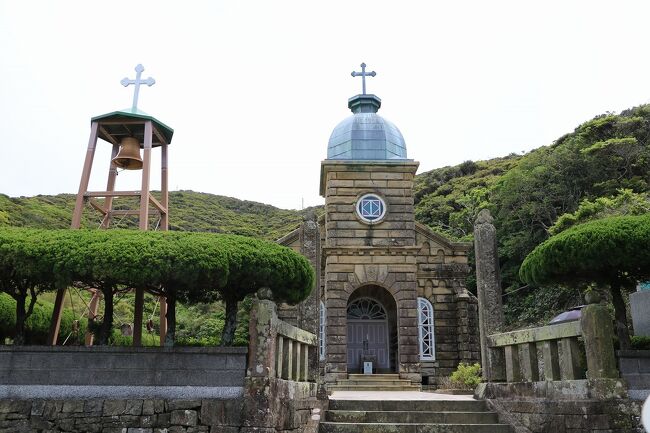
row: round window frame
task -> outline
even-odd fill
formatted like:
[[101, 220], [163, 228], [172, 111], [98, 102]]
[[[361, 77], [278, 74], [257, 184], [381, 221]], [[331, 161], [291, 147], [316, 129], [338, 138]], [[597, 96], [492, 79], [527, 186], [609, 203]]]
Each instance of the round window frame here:
[[[364, 224], [373, 225], [381, 223], [384, 219], [387, 213], [388, 206], [386, 202], [382, 196], [374, 192], [371, 192], [362, 194], [356, 201], [355, 206], [355, 214], [358, 219]], [[373, 220], [368, 219], [361, 214], [360, 207], [362, 201], [369, 197], [371, 197], [379, 199], [382, 205], [382, 211], [380, 216]]]

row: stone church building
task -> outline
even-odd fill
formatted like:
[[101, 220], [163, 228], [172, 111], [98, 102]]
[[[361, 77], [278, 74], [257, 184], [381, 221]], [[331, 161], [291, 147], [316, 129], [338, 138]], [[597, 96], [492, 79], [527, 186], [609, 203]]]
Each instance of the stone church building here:
[[453, 242], [415, 221], [414, 210], [413, 182], [419, 163], [408, 158], [404, 138], [396, 126], [377, 114], [382, 102], [377, 96], [363, 93], [349, 99], [348, 106], [353, 113], [334, 128], [328, 143], [327, 158], [321, 162], [320, 193], [325, 199], [325, 214], [319, 217], [307, 217], [300, 227], [277, 241], [309, 257], [317, 272], [317, 286], [308, 300], [295, 307], [281, 305], [278, 312], [281, 318], [318, 335], [321, 383], [332, 384], [352, 373], [362, 373], [363, 361], [372, 361], [374, 373], [396, 373], [415, 384], [436, 385], [441, 377], [449, 376], [460, 362], [479, 362], [479, 352], [477, 300], [465, 287], [471, 244]]

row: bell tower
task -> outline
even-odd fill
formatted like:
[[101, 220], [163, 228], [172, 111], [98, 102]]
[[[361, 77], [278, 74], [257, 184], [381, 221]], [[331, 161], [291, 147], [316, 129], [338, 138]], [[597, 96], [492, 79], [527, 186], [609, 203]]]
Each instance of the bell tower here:
[[417, 253], [413, 190], [413, 180], [419, 163], [407, 158], [405, 141], [399, 129], [392, 123], [378, 115], [381, 99], [366, 92], [365, 78], [377, 74], [365, 70], [366, 64], [361, 64], [362, 71], [351, 74], [362, 78], [362, 93], [348, 99], [348, 106], [353, 114], [342, 121], [334, 129], [329, 139], [327, 159], [321, 162], [320, 193], [325, 199], [325, 240], [323, 248], [324, 272], [324, 302], [327, 313], [326, 348], [324, 356], [325, 383], [332, 384], [352, 373], [360, 373], [366, 361], [372, 362], [373, 373], [396, 373], [418, 385], [421, 381], [418, 348], [417, 287]]
[[[91, 118], [91, 130], [71, 225], [72, 230], [80, 228], [84, 210], [89, 207], [100, 216], [99, 228], [108, 229], [114, 217], [136, 216], [141, 230], [155, 229], [164, 231], [168, 230], [168, 148], [173, 136], [173, 129], [146, 113], [137, 108], [140, 87], [143, 83], [149, 87], [156, 83], [153, 78], [141, 79], [144, 66], [140, 64], [135, 67], [136, 79], [123, 78], [120, 83], [124, 86], [134, 85], [134, 93], [132, 107]], [[98, 138], [113, 146], [105, 191], [89, 191], [88, 189]], [[115, 189], [119, 169], [124, 170], [141, 170], [141, 189], [132, 191], [118, 190]], [[159, 201], [152, 195], [150, 189], [151, 165], [151, 157], [153, 149], [161, 149], [161, 193]], [[58, 289], [48, 341], [51, 345], [56, 345], [59, 329], [65, 289]], [[133, 341], [135, 345], [141, 345], [143, 297], [143, 290], [137, 289], [136, 298]], [[114, 199], [121, 197], [135, 199], [139, 206], [130, 210], [121, 205], [119, 209], [113, 209]], [[161, 296], [160, 318], [161, 322], [160, 336], [162, 345], [165, 335], [165, 318], [166, 304]], [[95, 315], [100, 295], [100, 291], [95, 291], [89, 306], [90, 314]], [[86, 344], [92, 344], [92, 337], [87, 333]]]

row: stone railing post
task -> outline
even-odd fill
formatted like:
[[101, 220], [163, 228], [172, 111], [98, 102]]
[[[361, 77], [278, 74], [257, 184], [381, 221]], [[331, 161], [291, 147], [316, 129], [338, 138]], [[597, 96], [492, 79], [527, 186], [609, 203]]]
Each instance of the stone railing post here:
[[269, 288], [263, 288], [258, 291], [258, 299], [254, 301], [250, 314], [249, 331], [249, 344], [247, 376], [252, 377], [275, 377], [276, 357], [276, 331], [274, 328], [274, 319], [276, 316], [276, 304], [270, 298], [271, 296]]
[[[492, 217], [487, 209], [483, 209], [479, 213], [474, 225], [474, 237], [478, 303], [481, 356], [483, 376], [486, 381], [504, 381], [506, 377], [504, 353], [503, 349], [491, 349], [488, 345], [487, 337], [501, 331], [504, 323], [504, 317], [502, 303], [502, 293], [496, 233]], [[510, 360], [514, 360], [514, 355]]]
[[607, 308], [599, 304], [600, 296], [595, 292], [588, 292], [585, 298], [588, 305], [582, 309], [580, 323], [584, 340], [587, 366], [587, 379], [618, 378], [619, 374], [616, 365], [616, 361], [613, 344], [614, 330], [613, 332], [612, 320]]

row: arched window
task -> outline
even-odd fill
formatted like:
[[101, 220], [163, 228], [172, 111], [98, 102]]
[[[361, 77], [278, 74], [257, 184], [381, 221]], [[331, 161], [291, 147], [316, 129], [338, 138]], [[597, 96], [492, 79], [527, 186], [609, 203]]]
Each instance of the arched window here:
[[435, 360], [435, 347], [433, 306], [426, 298], [418, 298], [418, 326], [419, 334], [420, 356], [421, 360], [431, 361]]
[[326, 322], [326, 309], [325, 305], [321, 300], [320, 305], [320, 312], [319, 335], [319, 358], [321, 361], [325, 359], [325, 354], [326, 344], [325, 340], [326, 334], [325, 336]]
[[366, 297], [362, 297], [353, 301], [353, 302], [348, 305], [347, 310], [347, 318], [355, 320], [385, 320], [387, 316], [384, 307], [374, 299]]

